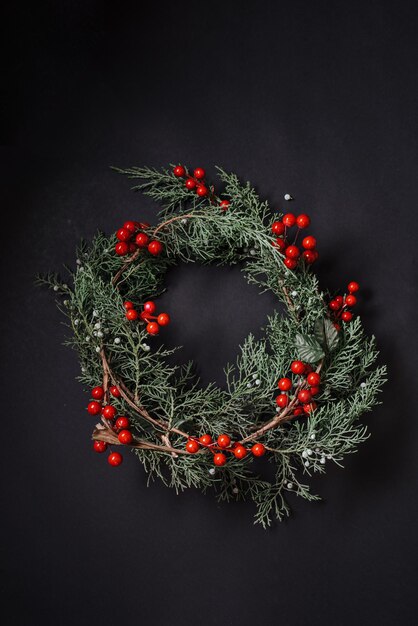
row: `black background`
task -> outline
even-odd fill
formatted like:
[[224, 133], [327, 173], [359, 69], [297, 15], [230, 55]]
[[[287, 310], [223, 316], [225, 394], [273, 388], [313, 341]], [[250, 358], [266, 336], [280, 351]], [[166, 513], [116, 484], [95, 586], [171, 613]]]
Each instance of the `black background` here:
[[[417, 22], [411, 3], [296, 2], [131, 4], [119, 3], [108, 9], [96, 1], [77, 2], [43, 2], [11, 12], [6, 68], [2, 157], [4, 223], [2, 269], [2, 492], [2, 609], [4, 625], [183, 624], [409, 624], [416, 623], [417, 489], [418, 453], [416, 404], [417, 353], [416, 346], [417, 108]], [[345, 471], [334, 468], [314, 484], [326, 500], [320, 504], [292, 501], [294, 517], [266, 532], [253, 524], [251, 504], [217, 506], [213, 498], [191, 491], [179, 497], [156, 483], [148, 489], [141, 466], [129, 454], [121, 468], [113, 471], [101, 456], [91, 453], [91, 421], [85, 415], [86, 394], [74, 379], [78, 372], [76, 355], [61, 345], [66, 332], [49, 293], [33, 288], [33, 274], [73, 263], [76, 242], [100, 229], [110, 232], [127, 218], [155, 220], [155, 206], [129, 191], [129, 182], [109, 171], [108, 165], [166, 165], [172, 161], [203, 166], [213, 175], [216, 163], [254, 182], [277, 208], [284, 208], [283, 194], [290, 191], [296, 198], [292, 208], [310, 213], [322, 256], [317, 268], [322, 282], [333, 290], [356, 278], [364, 286], [359, 311], [369, 332], [375, 332], [391, 377], [380, 406], [367, 419], [373, 437], [347, 462]], [[258, 297], [236, 270], [181, 268], [170, 274], [165, 302], [174, 320], [166, 335], [169, 344], [184, 343], [185, 358], [194, 355], [205, 379], [220, 379], [222, 367], [250, 329], [257, 330], [274, 304], [269, 296]]]

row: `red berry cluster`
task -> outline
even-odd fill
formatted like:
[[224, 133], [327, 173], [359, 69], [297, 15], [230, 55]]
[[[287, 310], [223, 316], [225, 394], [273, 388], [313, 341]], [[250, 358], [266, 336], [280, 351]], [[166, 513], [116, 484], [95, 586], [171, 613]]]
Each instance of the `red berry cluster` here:
[[118, 242], [115, 247], [115, 251], [117, 255], [122, 256], [135, 253], [139, 249], [147, 249], [150, 254], [154, 256], [159, 256], [163, 250], [163, 244], [157, 240], [151, 240], [148, 234], [144, 231], [148, 228], [150, 224], [131, 221], [126, 221], [123, 226], [117, 230], [116, 235]]
[[359, 284], [352, 280], [347, 287], [348, 293], [343, 296], [340, 295], [331, 300], [328, 306], [333, 313], [334, 320], [334, 324], [339, 331], [339, 326], [338, 321], [341, 320], [347, 323], [351, 321], [354, 315], [348, 309], [356, 305], [357, 301], [357, 297], [353, 294], [359, 290]]
[[[303, 251], [296, 245], [300, 230], [307, 228], [310, 224], [310, 219], [308, 215], [302, 214], [296, 216], [292, 213], [286, 213], [281, 220], [273, 222], [271, 229], [276, 238], [272, 245], [278, 248], [280, 252], [284, 254], [284, 263], [288, 269], [292, 270], [296, 268], [301, 257], [307, 264], [312, 264], [319, 256], [316, 250], [316, 239], [311, 235], [304, 237], [301, 244]], [[290, 244], [289, 237], [289, 229], [295, 226], [298, 227], [293, 240]]]
[[306, 378], [299, 381], [292, 400], [288, 394], [295, 386], [293, 381], [288, 377], [280, 378], [278, 382], [278, 386], [280, 393], [276, 398], [276, 404], [281, 409], [287, 407], [291, 401], [294, 402], [292, 412], [293, 416], [308, 414], [316, 409], [317, 405], [313, 398], [319, 393], [321, 378], [319, 373], [314, 371], [310, 365], [298, 360], [291, 362], [290, 371], [297, 376], [305, 376]]
[[[146, 330], [151, 335], [158, 335], [161, 326], [167, 326], [170, 322], [170, 316], [166, 313], [162, 313], [157, 316], [152, 315], [156, 309], [156, 304], [152, 301], [148, 301], [144, 303], [142, 312], [140, 314], [134, 307], [133, 301], [124, 301], [124, 307], [126, 311], [125, 315], [128, 320], [133, 321], [138, 319], [138, 317], [143, 321], [147, 322]], [[151, 320], [157, 320], [155, 321], [149, 321]]]
[[[117, 416], [117, 412], [114, 406], [110, 404], [103, 405], [102, 401], [105, 397], [103, 386], [97, 386], [92, 389], [91, 394], [92, 399], [87, 406], [87, 411], [92, 415], [97, 415], [101, 414], [105, 419], [109, 421], [113, 431], [118, 432], [118, 439], [121, 444], [127, 445], [132, 444], [133, 438], [129, 429], [131, 424], [126, 416]], [[117, 466], [121, 464], [123, 460], [122, 454], [116, 452], [111, 452], [108, 457], [108, 463], [113, 466]], [[92, 448], [98, 453], [104, 453], [107, 449], [108, 445], [105, 441], [99, 440], [95, 440]], [[115, 398], [119, 398], [121, 395], [117, 386], [111, 386], [108, 393]]]
[[[185, 166], [181, 165], [177, 165], [173, 170], [173, 174], [178, 178], [185, 178], [185, 186], [189, 191], [193, 191], [200, 197], [204, 197], [208, 196], [214, 203], [214, 195], [213, 191], [205, 181], [206, 171], [200, 167], [194, 169], [193, 174], [190, 174]], [[223, 211], [227, 210], [230, 204], [229, 200], [222, 200], [220, 203], [220, 207]]]
[[[236, 459], [240, 460], [246, 457], [249, 451], [244, 445], [238, 442], [231, 444], [231, 438], [226, 434], [219, 435], [215, 443], [209, 434], [204, 434], [198, 438], [190, 437], [186, 444], [186, 450], [192, 454], [198, 452], [200, 448], [205, 448], [212, 452], [213, 456], [213, 461], [216, 466], [222, 466], [226, 464], [227, 460], [226, 452], [232, 453]], [[253, 455], [257, 457], [264, 456], [266, 449], [262, 443], [255, 443], [250, 450]]]

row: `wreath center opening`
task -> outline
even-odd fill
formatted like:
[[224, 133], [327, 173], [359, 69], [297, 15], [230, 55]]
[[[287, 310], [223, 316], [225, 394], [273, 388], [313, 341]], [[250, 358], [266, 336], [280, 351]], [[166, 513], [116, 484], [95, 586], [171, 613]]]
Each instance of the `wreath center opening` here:
[[248, 283], [239, 265], [222, 266], [181, 263], [167, 272], [165, 284], [166, 290], [159, 299], [159, 308], [170, 312], [172, 322], [164, 334], [164, 343], [168, 348], [183, 347], [170, 358], [170, 362], [177, 364], [193, 361], [202, 386], [214, 381], [221, 388], [225, 387], [224, 369], [227, 364], [235, 361], [239, 351], [239, 347], [251, 332], [258, 340], [263, 334], [262, 328], [267, 322], [267, 316], [277, 310], [286, 316], [286, 307], [270, 292], [260, 293], [259, 287]]

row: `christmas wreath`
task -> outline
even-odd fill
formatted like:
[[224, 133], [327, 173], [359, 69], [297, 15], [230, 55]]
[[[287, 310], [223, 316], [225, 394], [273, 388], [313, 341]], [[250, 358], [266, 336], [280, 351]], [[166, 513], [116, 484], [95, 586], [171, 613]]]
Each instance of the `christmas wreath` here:
[[[242, 184], [236, 175], [217, 169], [223, 190], [220, 198], [201, 167], [191, 171], [180, 164], [170, 169], [135, 168], [117, 171], [141, 182], [134, 189], [145, 193], [163, 206], [157, 226], [129, 220], [111, 237], [99, 233], [89, 245], [82, 243], [77, 254], [76, 269], [71, 273], [71, 286], [52, 273], [41, 279], [60, 295], [59, 305], [68, 317], [72, 335], [68, 342], [77, 349], [81, 363], [81, 382], [90, 389], [87, 410], [98, 421], [92, 433], [96, 453], [109, 452], [108, 461], [112, 467], [122, 464], [121, 448], [133, 450], [149, 475], [180, 491], [192, 485], [205, 491], [212, 487], [220, 500], [251, 498], [257, 506], [255, 520], [265, 526], [289, 513], [287, 496], [293, 493], [309, 500], [319, 499], [306, 484], [313, 473], [324, 473], [328, 462], [338, 463], [369, 436], [359, 417], [377, 403], [377, 395], [386, 378], [385, 366], [376, 366], [377, 351], [374, 337], [366, 337], [359, 317], [351, 311], [357, 300], [358, 282], [349, 282], [346, 294], [332, 296], [320, 289], [312, 265], [318, 257], [315, 238], [305, 230], [311, 225], [309, 215], [271, 211], [267, 202], [261, 200], [249, 183]], [[287, 309], [286, 316], [276, 311], [267, 320], [264, 337], [258, 340], [250, 334], [240, 348], [236, 362], [225, 367], [226, 383], [224, 389], [212, 384], [202, 389], [191, 363], [174, 367], [167, 358], [173, 351], [152, 339], [170, 323], [170, 315], [159, 308], [158, 297], [164, 289], [164, 277], [168, 268], [179, 263], [239, 264], [248, 281], [274, 293]]]

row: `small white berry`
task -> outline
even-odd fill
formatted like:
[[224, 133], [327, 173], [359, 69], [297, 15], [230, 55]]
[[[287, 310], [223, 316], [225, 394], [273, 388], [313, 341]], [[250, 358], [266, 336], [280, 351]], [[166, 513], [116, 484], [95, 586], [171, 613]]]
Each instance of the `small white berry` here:
[[327, 454], [326, 457], [327, 459], [331, 460], [332, 459], [332, 455], [331, 454]]
[[234, 487], [232, 491], [234, 494], [238, 494], [239, 493], [239, 489], [236, 487]]
[[150, 347], [149, 345], [144, 343], [143, 345], [142, 343], [142, 346], [143, 350], [147, 352], [150, 351]]
[[90, 336], [86, 336], [85, 339], [86, 342], [89, 342], [90, 340]]
[[63, 285], [62, 283], [62, 287], [63, 289], [67, 289], [68, 287], [68, 285], [64, 283]]
[[81, 367], [81, 372], [84, 373], [86, 372], [86, 369], [83, 367]]
[[99, 338], [103, 338], [104, 334], [102, 331], [98, 331], [97, 334], [97, 335]]
[[360, 386], [361, 388], [365, 388], [366, 387], [366, 383], [365, 382], [361, 382]]
[[92, 315], [94, 316], [92, 317], [96, 317], [98, 316], [98, 312], [97, 310], [93, 310]]
[[325, 457], [321, 457], [320, 462], [321, 464], [325, 464], [326, 462], [326, 461]]
[[97, 334], [97, 331], [93, 331], [93, 336], [97, 336], [98, 332]]
[[308, 456], [312, 456], [313, 452], [311, 449], [307, 449], [306, 453], [307, 451]]
[[98, 345], [95, 349], [97, 353], [99, 353], [101, 349]]
[[250, 254], [251, 256], [255, 256], [256, 255], [256, 251], [253, 247], [251, 250], [250, 248]]
[[187, 223], [187, 219], [186, 218], [182, 218], [184, 219], [181, 219], [181, 224], [183, 224], [183, 225]]
[[208, 471], [210, 475], [214, 475], [216, 471], [215, 468], [210, 468]]
[[286, 193], [285, 195], [284, 193], [284, 199], [287, 201], [293, 200], [293, 198], [290, 194]]
[[79, 319], [75, 319], [74, 321], [74, 325], [78, 326], [77, 325], [79, 324], [80, 320]]
[[304, 464], [306, 467], [309, 467], [310, 464], [309, 461], [305, 461]]
[[256, 378], [255, 383], [258, 387], [261, 383], [261, 380], [257, 379]]
[[253, 374], [252, 377], [253, 379], [257, 379], [258, 375], [257, 374]]
[[94, 324], [94, 328], [97, 330], [98, 329], [100, 329], [101, 325], [101, 324], [102, 323], [98, 322]]
[[53, 288], [53, 289], [56, 293], [59, 289], [59, 288], [56, 284]]
[[307, 450], [305, 450], [302, 452], [302, 456], [303, 458], [307, 458], [308, 454]]
[[276, 412], [279, 413], [280, 413], [281, 410], [280, 407], [276, 407]]
[[114, 339], [114, 343], [116, 344], [120, 344], [121, 340], [119, 337], [117, 337]]
[[81, 261], [78, 257], [76, 260], [76, 264], [79, 265], [81, 265]]
[[84, 267], [83, 266], [79, 266], [79, 271], [82, 272], [84, 271]]
[[69, 300], [64, 300], [63, 304], [66, 306], [68, 306], [69, 302]]
[[298, 291], [292, 291], [291, 294], [292, 297], [296, 297], [298, 295], [297, 292]]
[[315, 434], [311, 434], [310, 437], [311, 440], [315, 440], [316, 437]]
[[251, 386], [252, 386], [250, 382], [247, 383], [247, 388], [251, 388]]
[[287, 484], [287, 488], [289, 489], [293, 489], [293, 485], [294, 486], [292, 482], [288, 482]]

